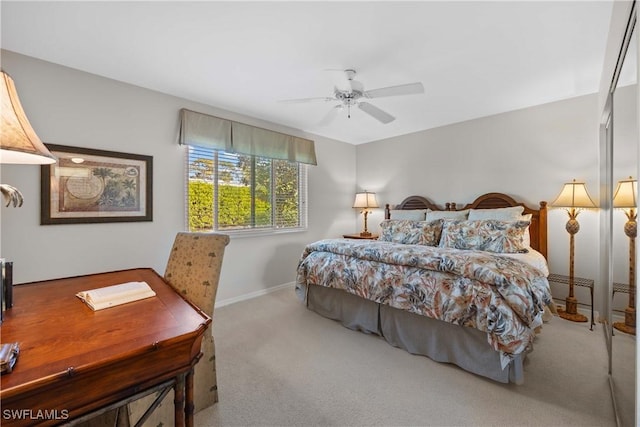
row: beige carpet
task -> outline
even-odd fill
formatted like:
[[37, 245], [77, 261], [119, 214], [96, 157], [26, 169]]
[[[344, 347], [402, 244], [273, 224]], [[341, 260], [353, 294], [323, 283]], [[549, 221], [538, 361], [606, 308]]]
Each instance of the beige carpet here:
[[196, 414], [196, 426], [615, 426], [607, 376], [606, 352], [603, 333], [600, 326], [590, 331], [587, 323], [573, 323], [555, 317], [545, 327], [525, 365], [525, 384], [520, 386], [501, 384], [476, 376], [451, 365], [436, 363], [425, 357], [412, 355], [391, 346], [378, 337], [347, 329], [306, 309], [297, 299], [292, 288], [277, 291], [261, 297], [216, 309], [214, 323], [220, 403]]

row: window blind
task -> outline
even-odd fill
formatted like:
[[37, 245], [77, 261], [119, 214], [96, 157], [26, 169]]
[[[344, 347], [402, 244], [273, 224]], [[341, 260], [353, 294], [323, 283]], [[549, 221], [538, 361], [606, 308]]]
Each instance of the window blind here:
[[307, 220], [307, 165], [287, 161], [225, 152], [200, 146], [189, 146], [187, 161], [187, 196], [186, 211], [189, 229], [193, 231], [214, 230], [268, 230], [306, 228]]

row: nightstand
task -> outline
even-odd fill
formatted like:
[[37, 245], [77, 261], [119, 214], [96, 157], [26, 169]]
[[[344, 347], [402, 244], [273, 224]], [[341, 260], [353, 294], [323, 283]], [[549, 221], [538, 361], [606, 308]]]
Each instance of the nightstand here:
[[355, 239], [372, 240], [377, 240], [379, 236], [376, 234], [372, 234], [369, 236], [362, 236], [358, 233], [359, 234], [347, 234], [343, 235], [343, 238]]

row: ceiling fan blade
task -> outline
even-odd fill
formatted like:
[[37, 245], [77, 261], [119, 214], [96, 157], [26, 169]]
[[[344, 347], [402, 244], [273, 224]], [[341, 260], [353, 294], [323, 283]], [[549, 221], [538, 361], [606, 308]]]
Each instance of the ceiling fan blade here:
[[424, 93], [424, 88], [421, 82], [417, 82], [415, 83], [406, 84], [395, 86], [393, 86], [370, 90], [364, 92], [364, 96], [368, 98], [375, 98], [391, 96], [404, 95], [417, 94]]
[[366, 102], [359, 102], [358, 107], [366, 113], [372, 116], [372, 117], [385, 124], [389, 123], [395, 120], [395, 117], [373, 105]]
[[334, 101], [338, 100], [334, 97], [314, 97], [312, 98], [288, 99], [277, 101], [280, 103], [288, 103], [293, 104], [297, 103], [316, 102], [322, 101], [323, 102]]
[[337, 105], [330, 110], [318, 124], [321, 126], [325, 126], [331, 124], [335, 119], [338, 113], [342, 110], [343, 106], [340, 104], [341, 105]]

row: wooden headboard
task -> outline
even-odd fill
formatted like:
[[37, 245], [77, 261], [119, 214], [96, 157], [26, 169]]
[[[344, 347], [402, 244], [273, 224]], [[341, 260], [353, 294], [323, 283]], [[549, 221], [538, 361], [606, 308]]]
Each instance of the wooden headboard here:
[[[505, 194], [501, 193], [488, 193], [478, 197], [475, 201], [460, 208], [457, 207], [456, 203], [450, 202], [446, 203], [444, 209], [439, 207], [435, 204], [426, 198], [421, 196], [412, 196], [408, 197], [399, 204], [393, 207], [393, 209], [403, 210], [414, 209], [429, 209], [437, 211], [457, 211], [469, 209], [489, 209], [519, 206], [524, 206], [524, 214], [532, 214], [531, 223], [529, 229], [530, 233], [531, 247], [539, 252], [546, 258], [547, 256], [547, 201], [541, 201], [539, 205], [539, 209], [533, 209]], [[385, 219], [391, 219], [391, 208], [388, 203], [385, 208]]]

